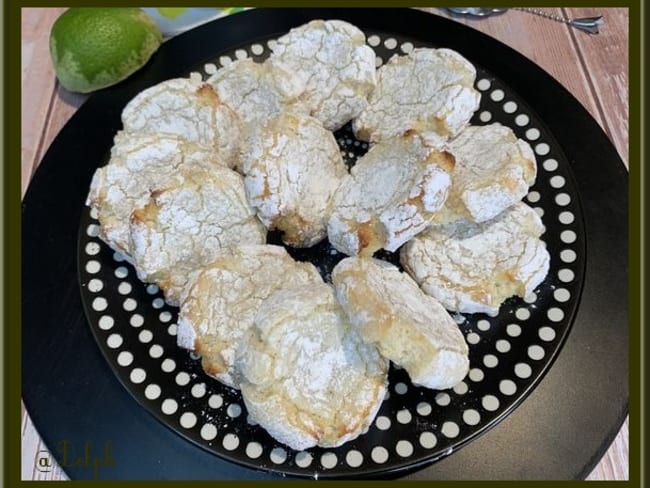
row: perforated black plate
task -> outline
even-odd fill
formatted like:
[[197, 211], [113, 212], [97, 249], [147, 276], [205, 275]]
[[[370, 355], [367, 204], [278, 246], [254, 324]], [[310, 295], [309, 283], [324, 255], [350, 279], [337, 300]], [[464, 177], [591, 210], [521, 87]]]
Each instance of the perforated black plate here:
[[[494, 318], [483, 314], [455, 315], [470, 347], [470, 373], [464, 381], [449, 391], [436, 391], [412, 386], [405, 371], [391, 370], [389, 394], [369, 432], [337, 449], [313, 449], [297, 453], [276, 442], [262, 428], [248, 424], [246, 410], [240, 394], [203, 374], [198, 358], [175, 346], [177, 308], [167, 307], [158, 288], [139, 282], [133, 269], [97, 238], [98, 225], [85, 210], [80, 232], [79, 261], [81, 292], [90, 325], [113, 370], [136, 400], [172, 429], [218, 455], [246, 465], [288, 474], [325, 477], [378, 474], [419, 465], [448, 455], [500, 421], [525, 398], [551, 364], [571, 323], [578, 301], [584, 276], [585, 248], [579, 197], [565, 155], [539, 118], [514, 92], [494, 75], [479, 67], [476, 86], [482, 93], [482, 103], [472, 123], [479, 124], [499, 122], [512, 128], [518, 136], [531, 144], [538, 159], [539, 175], [526, 200], [542, 217], [547, 230], [543, 237], [552, 256], [549, 275], [530, 297], [509, 299]], [[221, 66], [249, 56], [260, 62], [268, 54], [271, 41], [260, 40], [217, 55], [213, 61], [186, 75], [205, 78]], [[374, 31], [366, 31], [368, 42], [376, 51], [379, 64], [393, 55], [402, 55], [417, 47], [443, 47]], [[313, 262], [328, 282], [333, 266], [343, 257], [325, 241], [309, 250], [288, 249], [297, 259]], [[350, 165], [367, 150], [367, 144], [355, 139], [348, 125], [335, 134], [344, 159]], [[385, 252], [379, 255], [398, 265], [398, 254]], [[281, 244], [275, 235], [268, 240]]]

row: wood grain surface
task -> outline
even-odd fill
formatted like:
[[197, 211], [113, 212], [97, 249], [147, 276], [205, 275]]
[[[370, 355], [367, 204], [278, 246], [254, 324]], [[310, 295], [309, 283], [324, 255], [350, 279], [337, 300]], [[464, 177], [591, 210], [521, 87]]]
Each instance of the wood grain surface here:
[[[560, 82], [579, 100], [606, 132], [627, 165], [628, 157], [628, 10], [623, 8], [605, 8], [593, 9], [575, 8], [549, 9], [543, 11], [569, 18], [603, 15], [605, 22], [599, 35], [590, 35], [559, 23], [517, 10], [510, 10], [504, 14], [480, 20], [454, 17], [455, 20], [485, 33], [503, 42], [538, 64]], [[69, 93], [57, 83], [49, 54], [49, 34], [52, 24], [65, 8], [24, 8], [21, 17], [22, 39], [21, 54], [22, 58], [21, 187], [23, 196], [37, 167], [49, 145], [60, 130], [85, 100], [87, 96]], [[22, 479], [27, 480], [63, 480], [67, 478], [62, 469], [53, 461], [24, 407], [22, 411]], [[588, 480], [624, 480], [629, 478], [628, 424], [627, 420], [603, 458], [589, 476]], [[424, 10], [436, 15], [452, 18], [444, 10], [429, 8]], [[51, 460], [51, 466], [43, 466], [43, 457]]]

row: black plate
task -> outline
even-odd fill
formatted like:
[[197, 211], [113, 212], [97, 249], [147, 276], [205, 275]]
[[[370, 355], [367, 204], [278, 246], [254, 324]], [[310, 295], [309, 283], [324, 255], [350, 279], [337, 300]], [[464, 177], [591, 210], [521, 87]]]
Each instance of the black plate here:
[[[24, 335], [24, 399], [47, 444], [53, 447], [60, 439], [111, 440], [117, 465], [101, 474], [106, 477], [219, 478], [270, 476], [232, 465], [206, 453], [142, 415], [142, 409], [124, 395], [89, 338], [77, 290], [68, 285], [75, 280], [74, 243], [70, 244], [71, 220], [82, 227], [79, 243], [80, 279], [91, 325], [112, 368], [138, 400], [165, 424], [201, 446], [242, 464], [297, 475], [342, 476], [397, 476], [438, 459], [466, 444], [462, 450], [411, 476], [456, 478], [495, 477], [576, 477], [587, 473], [611, 440], [625, 415], [627, 402], [627, 350], [626, 311], [626, 247], [627, 175], [611, 144], [575, 100], [536, 67], [498, 43], [446, 20], [413, 11], [287, 11], [252, 11], [215, 22], [177, 38], [163, 46], [146, 69], [131, 81], [92, 97], [73, 118], [50, 148], [25, 198], [24, 211]], [[471, 343], [471, 367], [483, 370], [458, 389], [436, 399], [436, 392], [412, 387], [401, 370], [391, 373], [391, 397], [382, 406], [380, 427], [388, 418], [392, 428], [384, 431], [375, 425], [367, 435], [336, 450], [311, 450], [312, 460], [307, 467], [289, 451], [285, 462], [273, 463], [270, 450], [280, 447], [260, 429], [247, 425], [244, 413], [231, 419], [227, 406], [238, 403], [238, 395], [203, 376], [196, 362], [175, 347], [167, 330], [175, 314], [153, 295], [86, 230], [92, 221], [82, 205], [93, 170], [103, 162], [118, 124], [121, 107], [138, 91], [165, 78], [180, 76], [228, 54], [241, 53], [310, 18], [344, 18], [363, 28], [382, 59], [411, 45], [445, 46], [459, 51], [479, 67], [478, 86], [485, 92], [476, 123], [486, 123], [485, 111], [512, 128], [538, 150], [539, 178], [527, 200], [542, 211], [553, 268], [533, 300], [509, 300], [495, 319], [473, 314], [461, 326]], [[69, 379], [76, 387], [66, 394], [66, 383], [52, 361], [71, 366], [75, 359], [57, 352], [74, 344], [83, 361]], [[46, 401], [60, 415], [81, 414], [80, 428], [40, 423]], [[557, 361], [537, 390], [500, 427], [473, 441], [512, 411], [536, 385], [561, 350]], [[318, 259], [325, 274], [334, 260], [322, 245], [311, 255], [301, 254], [298, 258]], [[145, 444], [157, 438], [150, 452], [129, 460], [127, 441]], [[146, 463], [176, 452], [187, 454], [189, 460], [174, 466]], [[349, 156], [364, 150], [343, 130], [337, 136]], [[607, 286], [593, 287], [604, 277], [598, 263], [607, 258], [606, 245], [610, 253]], [[218, 437], [208, 440], [200, 432], [205, 422], [218, 425]], [[511, 444], [525, 443], [509, 455], [494, 442], [505, 437]], [[160, 410], [164, 398], [173, 398], [178, 409], [168, 416]], [[574, 384], [552, 385], [556, 374], [582, 379]], [[128, 349], [135, 359], [126, 367], [118, 362], [118, 354]], [[164, 357], [179, 365], [171, 375], [160, 370]], [[206, 400], [213, 394], [222, 400], [222, 408], [206, 409]], [[579, 438], [547, 437], [574, 431], [576, 425], [584, 427]], [[33, 234], [46, 231], [52, 245], [36, 244]], [[131, 376], [136, 366], [148, 375], [144, 382], [132, 382]], [[63, 318], [73, 336], [66, 336], [52, 324]], [[67, 199], [58, 199], [44, 185], [56, 183]], [[145, 395], [145, 387], [153, 382], [161, 387], [161, 395]], [[359, 466], [346, 460], [351, 449], [364, 460]], [[515, 364], [528, 364], [529, 374], [516, 376]], [[87, 418], [99, 401], [103, 419]], [[446, 468], [462, 461], [465, 456], [465, 468], [454, 474]], [[146, 327], [129, 325], [135, 313], [142, 317]], [[93, 473], [70, 467], [72, 477], [85, 477]], [[37, 298], [50, 300], [51, 306], [29, 307]], [[575, 449], [575, 456], [562, 456], [552, 448]], [[160, 346], [165, 355], [149, 354], [154, 342]], [[609, 385], [610, 390], [593, 391], [594, 385]], [[578, 365], [583, 362], [596, 363], [589, 371]], [[467, 451], [479, 456], [468, 465]], [[607, 333], [608, 343], [589, 342], [602, 337]], [[589, 405], [582, 413], [573, 408], [578, 404]], [[588, 327], [583, 317], [595, 313]], [[570, 371], [557, 373], [568, 362]], [[188, 375], [175, 379], [181, 368]], [[608, 356], [614, 364], [602, 367]], [[567, 125], [573, 117], [581, 123]]]
[[[175, 346], [177, 308], [167, 307], [157, 287], [140, 283], [133, 268], [97, 238], [98, 223], [85, 208], [80, 225], [78, 252], [82, 301], [95, 338], [116, 375], [137, 401], [171, 429], [215, 454], [250, 467], [299, 476], [339, 477], [380, 475], [402, 471], [431, 462], [452, 453], [501, 421], [531, 392], [555, 358], [572, 323], [582, 287], [586, 257], [580, 200], [566, 157], [542, 121], [502, 81], [479, 67], [476, 86], [484, 94], [473, 124], [499, 122], [513, 128], [522, 139], [528, 140], [539, 156], [539, 175], [526, 199], [542, 216], [547, 228], [544, 237], [552, 260], [548, 277], [529, 297], [508, 299], [497, 316], [454, 314], [469, 343], [471, 374], [452, 390], [440, 392], [412, 386], [405, 371], [391, 370], [389, 393], [368, 433], [337, 449], [311, 449], [301, 454], [287, 449], [267, 435], [261, 427], [249, 425], [241, 395], [203, 374], [199, 358]], [[210, 62], [185, 75], [206, 78], [220, 66], [246, 56], [261, 62], [267, 56], [274, 39], [261, 40], [220, 54]], [[369, 30], [365, 33], [380, 62], [396, 54], [431, 45], [415, 40]], [[298, 259], [314, 263], [328, 283], [332, 269], [343, 256], [325, 241], [309, 249], [286, 249]], [[342, 153], [349, 165], [367, 151], [367, 144], [355, 140], [349, 125], [335, 133]], [[381, 252], [381, 257], [399, 266], [399, 253]], [[269, 235], [270, 242], [282, 244], [276, 235]], [[109, 159], [109, 147], [102, 161]]]

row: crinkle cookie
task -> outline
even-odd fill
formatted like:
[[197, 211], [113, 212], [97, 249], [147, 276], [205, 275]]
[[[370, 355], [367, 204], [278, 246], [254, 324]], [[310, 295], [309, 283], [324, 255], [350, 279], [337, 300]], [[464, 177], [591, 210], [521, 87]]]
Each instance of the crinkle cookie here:
[[405, 245], [401, 253], [401, 264], [426, 293], [437, 299], [449, 310], [464, 313], [484, 312], [493, 315], [497, 314], [500, 306], [505, 299], [513, 295], [524, 297], [533, 291], [545, 278], [549, 269], [550, 257], [545, 244], [540, 238], [545, 229], [537, 213], [525, 204], [519, 202], [493, 219], [479, 224], [465, 221], [458, 221], [440, 226], [432, 226]]
[[426, 228], [434, 213], [440, 209], [446, 200], [451, 181], [450, 173], [453, 169], [454, 159], [446, 150], [443, 141], [435, 134], [410, 132], [374, 145], [355, 165], [335, 194], [332, 214], [328, 224], [328, 236], [331, 244], [338, 250], [348, 255], [370, 256], [379, 249], [394, 251], [411, 238]]
[[357, 326], [364, 340], [377, 346], [383, 356], [406, 370], [414, 384], [434, 389], [444, 389], [453, 387], [465, 377], [469, 369], [468, 347], [462, 334], [457, 325], [444, 308], [437, 300], [425, 294], [412, 279], [392, 264], [371, 258], [350, 257], [339, 262], [332, 272], [332, 280], [338, 300], [353, 325]]
[[304, 79], [279, 60], [270, 59], [260, 64], [248, 58], [235, 61], [219, 70], [205, 81], [211, 84], [222, 101], [235, 111], [244, 124], [263, 124], [269, 119], [287, 110], [297, 113], [308, 114], [308, 108], [301, 102], [300, 97], [305, 90]]
[[306, 84], [306, 90], [303, 97], [312, 114], [328, 129], [333, 131], [338, 129], [361, 113], [367, 107], [367, 98], [374, 88], [376, 83], [374, 51], [365, 44], [365, 34], [355, 26], [341, 20], [315, 20], [292, 30], [277, 40], [273, 47], [272, 59], [280, 60], [302, 77]]
[[478, 222], [483, 222], [493, 218], [506, 209], [522, 199], [527, 193], [529, 188], [535, 181], [537, 170], [534, 152], [528, 143], [518, 138], [511, 129], [498, 123], [484, 126], [468, 126], [455, 138], [449, 141], [449, 149], [456, 159], [456, 163], [452, 178], [452, 185], [448, 199], [442, 211], [433, 219], [438, 223], [448, 222], [461, 218]]
[[177, 340], [180, 347], [197, 351], [201, 356], [202, 366], [205, 372], [228, 386], [238, 389], [239, 383], [234, 366], [236, 349], [245, 333], [253, 324], [254, 318], [266, 299], [274, 292], [288, 287], [309, 286], [323, 282], [318, 271], [312, 264], [293, 260], [283, 247], [270, 245], [245, 245], [234, 249], [221, 251], [209, 265], [192, 276], [183, 296], [178, 319]]
[[232, 170], [224, 167], [216, 167], [210, 170], [181, 170], [177, 181], [163, 189], [153, 192], [148, 203], [132, 212], [130, 224], [131, 250], [138, 276], [142, 281], [156, 283], [164, 292], [169, 304], [178, 305], [182, 291], [191, 273], [211, 263], [221, 249], [246, 244], [264, 244], [266, 239], [266, 231], [247, 204], [241, 176]]
[[222, 160], [230, 167], [238, 165], [241, 133], [240, 121], [234, 111], [221, 101], [211, 85], [185, 78], [178, 78], [164, 81], [141, 92], [128, 103], [122, 113], [122, 122], [126, 133], [171, 134], [183, 137], [187, 140], [217, 151]]
[[237, 351], [236, 365], [242, 376], [241, 392], [251, 419], [258, 423], [276, 439], [294, 449], [301, 450], [314, 446], [335, 447], [353, 439], [366, 432], [373, 420], [385, 395], [387, 383], [387, 363], [380, 355], [375, 346], [365, 343], [350, 323], [336, 300], [331, 286], [322, 284], [279, 291], [267, 299], [260, 309], [251, 328]]
[[480, 94], [473, 86], [477, 72], [473, 65], [458, 53], [449, 49], [439, 49], [419, 48], [404, 56], [394, 56], [377, 70], [377, 86], [369, 98], [369, 105], [353, 122], [353, 129], [357, 138], [372, 142], [382, 141], [411, 129], [433, 131], [444, 137], [454, 136], [466, 125], [479, 106]]
[[120, 131], [115, 137], [110, 159], [108, 164], [97, 169], [92, 180], [86, 204], [97, 212], [100, 225], [100, 237], [112, 248], [122, 253], [130, 260], [129, 227], [129, 219], [133, 210], [146, 204], [152, 192], [178, 180], [180, 168], [224, 166], [215, 152], [173, 135], [141, 134], [127, 134]]
[[269, 230], [277, 229], [283, 233], [283, 242], [294, 247], [309, 247], [324, 239], [330, 213], [332, 196], [348, 173], [333, 135], [312, 117], [285, 113], [269, 121], [249, 139], [250, 144], [242, 157], [245, 185], [249, 203], [257, 212], [259, 218]]

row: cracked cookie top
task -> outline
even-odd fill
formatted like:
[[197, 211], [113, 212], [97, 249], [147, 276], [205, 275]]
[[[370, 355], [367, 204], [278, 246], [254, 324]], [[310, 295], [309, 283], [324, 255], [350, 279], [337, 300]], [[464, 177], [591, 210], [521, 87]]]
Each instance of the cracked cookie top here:
[[242, 157], [246, 191], [249, 203], [256, 211], [259, 218], [269, 230], [276, 229], [283, 233], [283, 242], [295, 247], [310, 247], [325, 238], [327, 222], [330, 215], [332, 196], [348, 173], [333, 134], [327, 130], [313, 117], [288, 113], [283, 113], [255, 131], [249, 139], [249, 144]]
[[210, 264], [192, 276], [181, 298], [177, 336], [178, 346], [199, 352], [204, 371], [228, 386], [239, 389], [239, 383], [235, 369], [235, 352], [246, 331], [250, 328], [259, 309], [271, 294], [287, 287], [306, 286], [323, 282], [318, 270], [312, 264], [294, 261], [283, 247], [271, 245], [243, 245], [235, 249], [221, 250]]
[[141, 92], [128, 103], [122, 113], [122, 121], [125, 132], [132, 133], [159, 134], [173, 134], [184, 138], [189, 141], [214, 150], [229, 167], [238, 165], [241, 131], [239, 119], [232, 109], [221, 101], [211, 85], [184, 78], [178, 78], [164, 81]]
[[384, 65], [377, 70], [377, 85], [369, 98], [369, 105], [353, 122], [353, 129], [357, 138], [371, 142], [376, 142], [399, 135], [408, 130], [433, 131], [446, 138], [456, 135], [468, 122], [479, 106], [480, 94], [473, 86], [477, 72], [472, 64], [456, 52], [448, 49], [419, 48], [404, 56], [395, 55]]
[[236, 363], [242, 376], [241, 392], [251, 419], [260, 424], [276, 439], [298, 451], [314, 446], [335, 447], [355, 438], [367, 431], [385, 395], [387, 383], [387, 363], [380, 355], [375, 346], [365, 343], [350, 323], [336, 300], [332, 287], [324, 284], [279, 291], [269, 297], [256, 315], [253, 326], [237, 351]]
[[412, 278], [393, 265], [384, 261], [371, 258], [349, 257], [339, 262], [332, 272], [332, 280], [338, 299], [352, 324], [358, 328], [364, 340], [377, 346], [383, 356], [405, 369], [414, 384], [436, 389], [452, 388], [465, 377], [469, 369], [468, 346], [458, 326], [439, 302], [423, 292]]
[[401, 251], [401, 263], [424, 291], [437, 299], [449, 310], [464, 313], [475, 313], [482, 312], [495, 315], [505, 299], [513, 295], [524, 297], [533, 291], [549, 272], [550, 257], [545, 244], [540, 238], [545, 230], [540, 218], [534, 210], [521, 201], [491, 220], [479, 224], [465, 221], [458, 221], [444, 225], [435, 225], [406, 244]]
[[449, 149], [456, 159], [456, 163], [452, 177], [452, 185], [449, 197], [442, 210], [433, 220], [440, 223], [448, 222], [462, 218], [477, 222], [483, 222], [493, 218], [506, 209], [522, 199], [527, 193], [530, 186], [535, 182], [537, 167], [534, 152], [528, 143], [518, 138], [511, 129], [498, 123], [484, 126], [468, 126], [456, 137], [449, 141]]
[[376, 82], [375, 67], [375, 53], [365, 42], [365, 34], [355, 26], [341, 20], [315, 20], [296, 28], [291, 29], [289, 33], [279, 38], [273, 46], [271, 59], [281, 60], [304, 80], [306, 88], [302, 98], [311, 111], [311, 115], [318, 119], [327, 129], [335, 131], [360, 114], [367, 107], [367, 97], [375, 87]]
[[298, 113], [308, 114], [308, 108], [301, 102], [300, 97], [305, 90], [304, 80], [281, 61], [272, 59], [259, 63], [249, 58], [236, 61], [218, 70], [205, 81], [213, 86], [220, 99], [234, 111], [245, 125], [260, 124], [286, 110]]
[[92, 180], [86, 204], [97, 211], [101, 238], [114, 249], [122, 253], [130, 260], [129, 219], [133, 210], [146, 204], [152, 192], [165, 187], [180, 179], [179, 172], [182, 168], [224, 166], [223, 162], [215, 152], [177, 136], [166, 134], [129, 134], [120, 131], [114, 139], [109, 164], [97, 169]]
[[427, 227], [434, 213], [441, 208], [446, 199], [451, 182], [450, 174], [455, 160], [446, 150], [444, 143], [436, 134], [409, 131], [405, 134], [376, 144], [357, 162], [334, 196], [332, 215], [328, 224], [328, 236], [332, 245], [345, 254], [370, 256], [379, 249], [394, 251]]
[[148, 202], [132, 212], [130, 222], [130, 230], [132, 257], [139, 277], [142, 281], [156, 283], [165, 293], [165, 297], [172, 305], [178, 305], [182, 291], [191, 273], [210, 264], [221, 249], [246, 244], [263, 244], [266, 240], [266, 231], [247, 204], [242, 178], [239, 174], [225, 167], [206, 169], [180, 170], [178, 179], [173, 184], [152, 193]]

